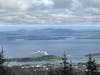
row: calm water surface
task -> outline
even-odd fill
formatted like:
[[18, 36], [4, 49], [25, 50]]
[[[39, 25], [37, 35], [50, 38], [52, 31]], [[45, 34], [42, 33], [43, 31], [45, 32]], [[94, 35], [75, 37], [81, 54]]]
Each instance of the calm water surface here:
[[[0, 40], [0, 43], [3, 47], [4, 45], [5, 53], [6, 54], [4, 54], [6, 58], [21, 57], [33, 56], [35, 55], [34, 52], [39, 51], [45, 51], [49, 53], [47, 54], [58, 55], [62, 56], [65, 49], [67, 56], [68, 54], [68, 57], [71, 61], [76, 62], [84, 62], [88, 59], [85, 57], [84, 56], [84, 55], [89, 53], [89, 52], [93, 53], [100, 52], [100, 39], [79, 39], [69, 38], [71, 39], [57, 40], [8, 40], [10, 41], [6, 40]], [[100, 63], [100, 59], [98, 58], [96, 59], [98, 63]]]

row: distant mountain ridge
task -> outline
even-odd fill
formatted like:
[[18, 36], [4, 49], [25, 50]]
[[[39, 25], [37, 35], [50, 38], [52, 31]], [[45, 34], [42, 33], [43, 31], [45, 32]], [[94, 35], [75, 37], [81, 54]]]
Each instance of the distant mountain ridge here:
[[53, 40], [66, 39], [72, 37], [74, 37], [80, 39], [100, 39], [100, 33], [99, 35], [100, 31], [100, 30], [77, 30], [62, 28], [48, 28], [46, 29], [37, 29], [29, 30], [23, 29], [12, 31], [8, 31], [0, 32], [0, 40], [14, 40], [18, 39], [31, 40]]

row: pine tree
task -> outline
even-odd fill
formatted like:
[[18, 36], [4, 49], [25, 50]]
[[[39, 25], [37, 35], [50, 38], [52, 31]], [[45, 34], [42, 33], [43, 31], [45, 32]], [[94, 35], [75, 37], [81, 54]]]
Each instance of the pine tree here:
[[3, 47], [2, 50], [0, 53], [0, 75], [4, 75], [4, 71], [5, 71], [3, 64], [4, 64], [3, 51]]
[[89, 75], [100, 75], [98, 71], [98, 68], [96, 62], [95, 64], [95, 59], [94, 61], [91, 54], [89, 54], [89, 59], [87, 63], [86, 64], [86, 68], [87, 66], [86, 70], [86, 74]]
[[50, 69], [49, 71], [49, 75], [72, 75], [72, 69], [73, 71], [72, 64], [67, 61], [66, 52], [64, 50], [64, 55], [62, 59], [63, 62], [61, 63], [61, 67], [57, 68], [54, 70], [55, 69]]
[[63, 75], [72, 75], [72, 64], [68, 62], [67, 61], [66, 52], [64, 50], [64, 57], [62, 58], [63, 62], [64, 63], [62, 63], [64, 67], [63, 67], [62, 71]]
[[3, 46], [2, 49], [0, 53], [0, 75], [11, 75], [9, 71], [8, 70], [7, 66], [4, 65], [5, 61], [4, 57], [3, 56], [4, 51], [3, 53]]

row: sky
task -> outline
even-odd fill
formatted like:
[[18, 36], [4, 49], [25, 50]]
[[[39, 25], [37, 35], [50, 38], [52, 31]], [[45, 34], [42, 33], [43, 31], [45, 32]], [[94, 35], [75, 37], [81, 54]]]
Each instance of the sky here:
[[100, 25], [100, 0], [0, 0], [0, 25]]
[[23, 30], [28, 30], [41, 29], [45, 29], [52, 28], [61, 29], [59, 28], [63, 29], [67, 29], [80, 30], [91, 30], [89, 29], [96, 30], [100, 30], [100, 26], [98, 25], [90, 26], [92, 25], [20, 25], [22, 26], [18, 25], [9, 25], [5, 26], [7, 25], [4, 25], [0, 26], [0, 31], [10, 31]]

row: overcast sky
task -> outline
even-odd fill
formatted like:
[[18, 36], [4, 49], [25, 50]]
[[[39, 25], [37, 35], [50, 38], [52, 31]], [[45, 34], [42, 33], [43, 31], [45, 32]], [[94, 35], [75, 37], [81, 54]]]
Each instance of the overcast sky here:
[[88, 30], [92, 29], [93, 31], [93, 29], [96, 30], [100, 30], [100, 25], [91, 25], [93, 26], [89, 25], [0, 25], [0, 31], [9, 31], [22, 30], [28, 30], [41, 29], [55, 28], [59, 28], [57, 29], [61, 28], [64, 29], [62, 28], [66, 29], [64, 28], [68, 29], [79, 30], [85, 30], [83, 29]]
[[99, 25], [100, 23], [100, 0], [0, 0], [0, 25]]

